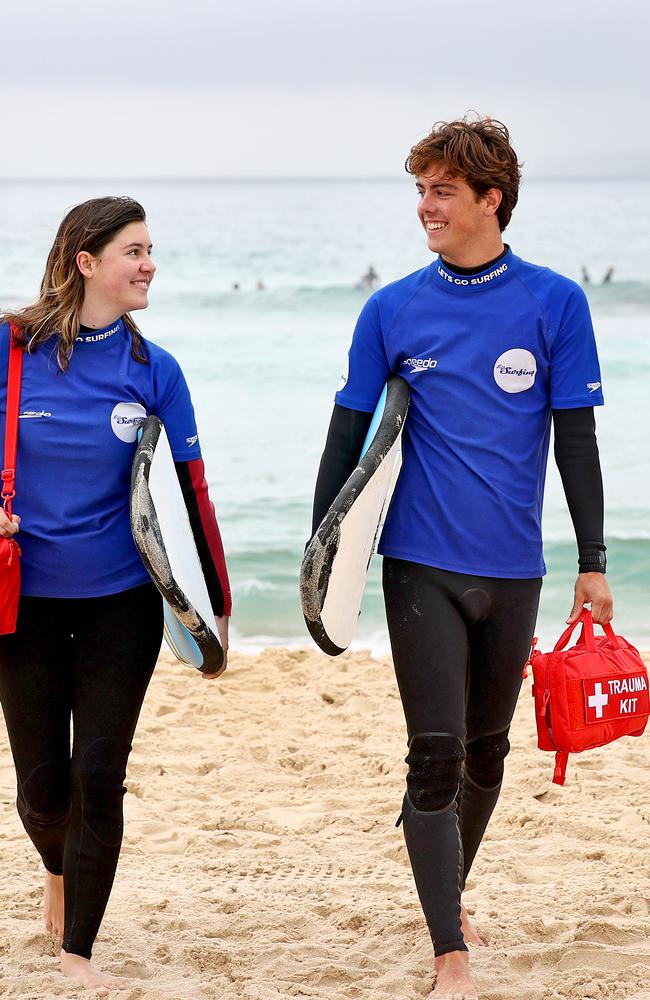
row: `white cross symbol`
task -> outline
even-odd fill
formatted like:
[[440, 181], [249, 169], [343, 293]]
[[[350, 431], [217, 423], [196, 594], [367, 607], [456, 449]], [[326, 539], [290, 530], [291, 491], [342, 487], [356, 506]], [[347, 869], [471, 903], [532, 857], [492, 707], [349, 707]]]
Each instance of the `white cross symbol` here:
[[602, 689], [602, 685], [596, 682], [595, 687], [594, 694], [588, 697], [588, 706], [594, 708], [596, 712], [596, 718], [603, 718], [603, 707], [608, 704], [609, 697]]

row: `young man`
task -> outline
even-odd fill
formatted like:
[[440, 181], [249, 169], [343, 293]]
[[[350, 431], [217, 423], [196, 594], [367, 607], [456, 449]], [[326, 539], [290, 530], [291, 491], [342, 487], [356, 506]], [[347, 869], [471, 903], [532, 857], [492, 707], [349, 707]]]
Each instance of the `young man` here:
[[410, 384], [411, 405], [403, 437], [403, 465], [381, 540], [385, 602], [395, 668], [408, 728], [407, 785], [402, 814], [405, 838], [419, 896], [434, 944], [436, 977], [432, 998], [478, 996], [469, 971], [467, 943], [484, 944], [461, 905], [461, 892], [500, 792], [510, 725], [535, 624], [542, 574], [541, 506], [551, 422], [555, 433], [555, 452], [577, 538], [579, 569], [570, 621], [590, 602], [594, 621], [603, 624], [612, 618], [612, 600], [605, 576], [602, 485], [592, 407], [603, 403], [598, 361], [587, 301], [579, 286], [565, 277], [517, 258], [501, 238], [517, 200], [521, 172], [506, 127], [494, 120], [465, 120], [439, 124], [410, 151], [405, 168], [415, 177], [419, 198], [418, 213], [430, 250], [439, 255], [431, 265], [374, 293], [361, 313], [349, 353], [349, 372], [337, 398], [316, 486], [314, 530], [357, 461], [370, 419], [385, 382], [396, 373]]

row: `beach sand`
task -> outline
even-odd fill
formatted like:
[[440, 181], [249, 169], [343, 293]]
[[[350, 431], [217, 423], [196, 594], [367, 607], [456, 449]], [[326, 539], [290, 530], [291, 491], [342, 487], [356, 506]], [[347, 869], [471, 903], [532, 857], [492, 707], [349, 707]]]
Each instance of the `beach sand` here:
[[[209, 998], [255, 1000], [302, 997], [336, 1000], [391, 1000], [424, 997], [430, 988], [433, 968], [431, 947], [409, 870], [401, 831], [394, 827], [403, 792], [405, 746], [402, 717], [390, 663], [356, 652], [333, 660], [311, 650], [269, 650], [258, 656], [233, 655], [226, 675], [211, 684], [163, 654], [148, 694], [129, 767], [124, 846], [115, 887], [93, 956], [100, 966], [139, 979], [120, 996], [132, 1000]], [[536, 751], [530, 680], [525, 684], [514, 725], [505, 789], [472, 873], [466, 900], [491, 947], [472, 953], [482, 1000], [650, 1000], [649, 873], [650, 797], [647, 738], [631, 739], [571, 759], [565, 788], [551, 785], [552, 755]], [[22, 1000], [81, 995], [57, 972], [57, 947], [40, 923], [41, 874], [14, 808], [14, 776], [3, 727], [0, 778], [0, 994]]]

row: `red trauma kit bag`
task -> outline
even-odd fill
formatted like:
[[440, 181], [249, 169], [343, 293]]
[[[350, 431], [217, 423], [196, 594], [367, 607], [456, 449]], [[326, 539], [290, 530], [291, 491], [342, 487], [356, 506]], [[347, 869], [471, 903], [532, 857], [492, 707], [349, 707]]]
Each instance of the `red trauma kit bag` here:
[[[539, 750], [557, 751], [553, 782], [563, 785], [569, 754], [602, 746], [622, 736], [641, 736], [645, 730], [650, 710], [647, 670], [637, 650], [624, 638], [615, 634], [609, 624], [602, 627], [606, 635], [595, 638], [591, 611], [584, 609], [579, 619], [567, 628], [550, 653], [543, 653], [534, 648], [537, 640], [533, 639], [530, 657], [523, 669], [523, 676], [527, 677], [527, 667], [531, 664], [533, 672], [533, 689]], [[581, 623], [583, 628], [575, 646], [565, 648], [576, 626]]]

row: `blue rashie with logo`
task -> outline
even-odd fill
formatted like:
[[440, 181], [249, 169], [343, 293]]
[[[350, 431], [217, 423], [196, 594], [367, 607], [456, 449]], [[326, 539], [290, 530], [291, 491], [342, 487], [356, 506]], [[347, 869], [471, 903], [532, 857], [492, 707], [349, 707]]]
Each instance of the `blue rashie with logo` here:
[[[175, 461], [188, 461], [201, 457], [195, 420], [187, 385], [177, 362], [167, 351], [143, 340], [149, 364], [141, 364], [131, 357], [131, 336], [121, 320], [105, 329], [79, 335], [67, 372], [60, 372], [56, 359], [57, 342], [53, 339], [24, 357], [21, 391], [15, 510], [22, 518], [18, 540], [22, 550], [22, 594], [49, 597], [87, 597], [107, 595], [147, 582], [149, 578], [134, 544], [130, 530], [129, 503], [130, 476], [139, 425], [148, 414], [156, 414], [165, 424]], [[8, 324], [0, 325], [0, 446], [4, 448], [7, 367], [9, 347]]]
[[379, 547], [382, 554], [458, 572], [505, 578], [534, 578], [545, 573], [541, 534], [542, 499], [553, 410], [603, 405], [599, 364], [586, 296], [576, 283], [546, 268], [525, 262], [509, 251], [491, 269], [466, 277], [449, 271], [438, 257], [431, 265], [378, 291], [369, 299], [358, 320], [350, 350], [347, 380], [335, 397], [339, 406], [372, 412], [389, 375], [400, 374], [410, 384], [411, 404], [403, 438], [403, 465]]

